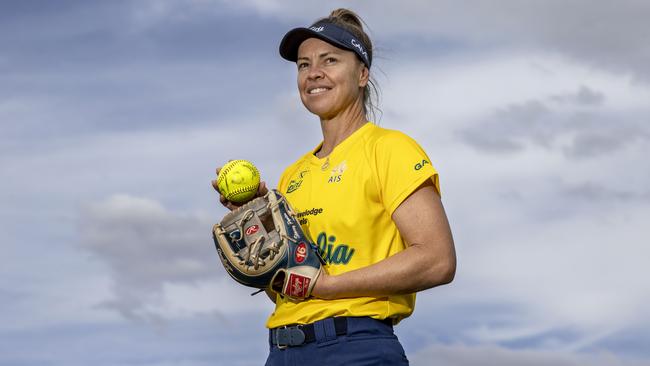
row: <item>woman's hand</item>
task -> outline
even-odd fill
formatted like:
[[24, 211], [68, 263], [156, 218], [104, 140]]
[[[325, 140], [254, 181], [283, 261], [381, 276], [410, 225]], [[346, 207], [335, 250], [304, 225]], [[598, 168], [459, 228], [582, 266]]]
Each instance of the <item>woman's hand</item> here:
[[[220, 197], [220, 201], [223, 206], [232, 211], [241, 206], [245, 203], [237, 203], [230, 201], [228, 201], [218, 189], [217, 181], [216, 179], [211, 181], [212, 187], [219, 193]], [[251, 200], [257, 197], [260, 197], [266, 194], [268, 190], [264, 181], [261, 181], [259, 185], [258, 190], [255, 196]], [[222, 167], [217, 167], [216, 171], [217, 177]]]

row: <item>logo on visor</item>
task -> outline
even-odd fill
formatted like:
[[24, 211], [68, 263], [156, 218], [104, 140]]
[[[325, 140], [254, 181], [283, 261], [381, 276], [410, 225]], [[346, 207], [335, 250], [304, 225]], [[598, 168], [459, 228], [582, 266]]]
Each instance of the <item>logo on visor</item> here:
[[363, 53], [364, 58], [368, 59], [368, 56], [366, 52], [363, 48], [363, 47], [359, 42], [354, 39], [352, 39], [351, 42], [351, 44], [361, 52], [362, 55]]
[[323, 31], [325, 27], [323, 26], [316, 27], [314, 26], [315, 27], [310, 27], [310, 30], [317, 32], [321, 32]]

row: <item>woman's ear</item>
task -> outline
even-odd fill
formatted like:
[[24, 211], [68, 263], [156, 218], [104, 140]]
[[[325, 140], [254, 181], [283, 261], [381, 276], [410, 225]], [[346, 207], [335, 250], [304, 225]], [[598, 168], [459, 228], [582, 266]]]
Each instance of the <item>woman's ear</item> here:
[[369, 78], [369, 69], [363, 64], [361, 64], [362, 69], [360, 74], [359, 81], [359, 87], [364, 88], [368, 84]]

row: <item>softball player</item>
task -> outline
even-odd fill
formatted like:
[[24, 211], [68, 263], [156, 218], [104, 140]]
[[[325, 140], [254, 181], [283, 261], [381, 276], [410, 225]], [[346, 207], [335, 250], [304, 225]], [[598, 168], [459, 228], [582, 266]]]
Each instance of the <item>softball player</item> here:
[[369, 122], [372, 54], [372, 44], [356, 14], [346, 9], [339, 9], [307, 28], [296, 28], [287, 33], [279, 45], [282, 58], [296, 63], [299, 94], [303, 105], [320, 119], [323, 142], [290, 165], [281, 176], [278, 188], [294, 208], [303, 228], [317, 244], [326, 262], [327, 273], [318, 278], [310, 299], [296, 302], [269, 293], [277, 306], [268, 320], [270, 352], [266, 365], [407, 365], [408, 361], [400, 344], [393, 332], [393, 326], [413, 312], [416, 292], [451, 282], [456, 268], [455, 250], [448, 222], [441, 202], [438, 175], [426, 153], [415, 141], [401, 132], [381, 128]]

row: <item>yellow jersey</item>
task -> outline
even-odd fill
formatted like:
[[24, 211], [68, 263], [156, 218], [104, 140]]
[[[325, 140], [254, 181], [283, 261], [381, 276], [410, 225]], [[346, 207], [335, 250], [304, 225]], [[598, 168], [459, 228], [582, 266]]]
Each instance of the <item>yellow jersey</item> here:
[[[280, 179], [278, 189], [286, 197], [293, 208], [304, 231], [314, 240], [326, 262], [326, 269], [329, 274], [336, 275], [374, 264], [404, 249], [405, 244], [391, 216], [397, 207], [427, 179], [431, 179], [440, 193], [438, 175], [425, 152], [413, 139], [400, 132], [379, 127], [371, 123], [366, 123], [342, 142], [325, 158], [318, 158], [313, 154], [320, 149], [320, 145], [303, 156], [285, 170]], [[392, 318], [395, 324], [412, 313], [415, 305], [415, 293], [382, 297], [363, 297], [328, 300], [312, 298], [299, 302], [292, 302], [277, 295], [275, 310], [267, 320], [267, 327], [272, 328], [292, 324], [304, 324], [335, 316], [367, 316], [378, 319]]]

